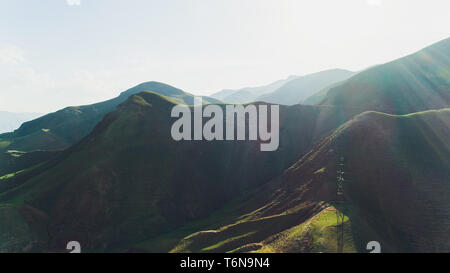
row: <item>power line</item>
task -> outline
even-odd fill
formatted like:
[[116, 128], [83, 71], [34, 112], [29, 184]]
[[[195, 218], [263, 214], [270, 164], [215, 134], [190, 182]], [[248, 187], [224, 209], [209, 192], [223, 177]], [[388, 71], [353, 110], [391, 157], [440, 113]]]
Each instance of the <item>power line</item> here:
[[[338, 208], [336, 208], [337, 224], [337, 250], [338, 254], [343, 252], [344, 244], [344, 220], [345, 216], [343, 212]], [[337, 202], [341, 204], [345, 203], [343, 182], [345, 181], [344, 176], [344, 157], [340, 157], [339, 168], [337, 172]]]

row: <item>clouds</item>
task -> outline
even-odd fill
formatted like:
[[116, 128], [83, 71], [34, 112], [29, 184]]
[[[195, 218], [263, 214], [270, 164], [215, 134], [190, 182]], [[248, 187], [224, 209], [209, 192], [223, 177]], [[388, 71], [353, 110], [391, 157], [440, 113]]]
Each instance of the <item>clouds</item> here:
[[[35, 102], [37, 104], [41, 103], [48, 94], [44, 92], [56, 86], [50, 76], [35, 69], [35, 67], [27, 60], [25, 52], [23, 49], [15, 45], [9, 44], [0, 44], [0, 75], [3, 75], [0, 78], [0, 109], [3, 109], [15, 111], [27, 111], [28, 108], [32, 109], [31, 105]], [[37, 107], [32, 110], [40, 109]]]
[[17, 65], [25, 61], [24, 56], [24, 52], [18, 47], [12, 45], [6, 44], [0, 44], [0, 65]]
[[0, 9], [0, 20], [8, 24], [0, 37], [0, 110], [45, 112], [66, 106], [90, 103], [114, 97], [123, 90], [141, 82], [151, 80], [162, 81], [196, 94], [209, 94], [220, 89], [262, 85], [293, 74], [302, 75], [336, 67], [358, 70], [377, 63], [382, 63], [413, 52], [448, 35], [450, 0], [438, 0], [441, 4], [430, 4], [425, 1], [408, 1], [408, 9], [405, 13], [404, 1], [370, 0], [341, 1], [327, 0], [328, 8], [324, 9], [322, 1], [283, 0], [211, 1], [110, 1], [61, 0], [42, 5], [33, 0], [26, 11], [20, 1], [11, 0], [11, 9]]
[[147, 73], [161, 70], [157, 64], [151, 69], [141, 63], [127, 64], [123, 60], [95, 67], [90, 65], [82, 66], [66, 65], [62, 61], [57, 67], [41, 65], [34, 49], [22, 48], [12, 43], [0, 43], [0, 110], [15, 112], [52, 112], [67, 106], [90, 104], [112, 98], [133, 85], [152, 78]]
[[81, 5], [81, 0], [66, 0], [66, 3], [70, 6], [77, 6]]

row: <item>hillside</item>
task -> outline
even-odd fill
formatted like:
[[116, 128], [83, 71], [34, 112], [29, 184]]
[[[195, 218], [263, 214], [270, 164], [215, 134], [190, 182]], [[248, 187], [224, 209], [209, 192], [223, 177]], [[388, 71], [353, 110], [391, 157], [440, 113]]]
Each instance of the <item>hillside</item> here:
[[285, 84], [273, 92], [259, 96], [255, 101], [264, 101], [270, 103], [288, 105], [296, 104], [302, 101], [325, 88], [338, 82], [344, 81], [354, 75], [354, 72], [341, 69], [332, 69], [299, 77]]
[[[262, 185], [280, 174], [310, 149], [314, 142], [353, 116], [353, 110], [345, 111], [331, 107], [295, 106], [289, 107], [283, 106], [280, 110], [280, 146], [276, 152], [261, 152], [257, 141], [224, 141], [220, 142], [192, 141], [175, 142], [170, 137], [170, 127], [173, 121], [169, 114], [174, 103], [154, 93], [145, 92], [131, 97], [103, 119], [90, 134], [50, 163], [33, 170], [33, 176], [25, 172], [14, 176], [14, 188], [0, 193], [0, 201], [4, 204], [14, 204], [17, 209], [27, 205], [49, 218], [50, 247], [59, 250], [69, 238], [81, 240], [86, 249], [108, 251], [130, 246], [134, 243], [158, 236], [164, 232], [209, 215], [234, 198]], [[12, 179], [5, 177], [3, 183], [10, 183]]]
[[406, 114], [425, 110], [445, 108], [450, 106], [450, 38], [447, 38], [416, 53], [391, 62], [373, 67], [361, 72], [350, 79], [328, 91], [327, 96], [318, 104], [323, 105], [330, 105], [350, 107], [360, 107], [366, 110], [372, 110], [395, 114]]
[[[374, 112], [365, 112], [343, 125], [272, 182], [229, 206], [227, 210], [197, 224], [138, 245], [141, 249], [149, 251], [203, 252], [366, 252], [366, 243], [374, 240], [381, 243], [383, 252], [450, 252], [450, 185], [447, 180], [450, 175], [450, 109], [397, 116]], [[344, 157], [344, 199], [337, 197], [336, 174], [341, 157]], [[197, 232], [193, 231], [192, 226], [198, 228]], [[161, 250], [160, 245], [166, 245]]]
[[[193, 104], [193, 95], [168, 85], [157, 82], [146, 82], [124, 91], [117, 97], [113, 99], [91, 105], [68, 107], [25, 123], [18, 129], [11, 133], [0, 134], [0, 152], [8, 150], [30, 151], [39, 150], [60, 150], [65, 149], [74, 144], [86, 136], [103, 117], [107, 113], [115, 109], [117, 105], [123, 102], [131, 95], [144, 91], [153, 91], [180, 103]], [[204, 97], [205, 102], [219, 102], [216, 100]]]
[[342, 81], [333, 84], [324, 88], [318, 92], [312, 95], [301, 101], [299, 101], [300, 104], [309, 105], [316, 105], [323, 101], [324, 99], [327, 95], [329, 90], [345, 82], [346, 81]]
[[48, 160], [61, 153], [57, 151], [43, 151], [23, 152], [12, 150], [8, 151], [0, 154], [0, 176], [11, 174], [18, 172], [23, 171], [33, 166], [35, 166]]

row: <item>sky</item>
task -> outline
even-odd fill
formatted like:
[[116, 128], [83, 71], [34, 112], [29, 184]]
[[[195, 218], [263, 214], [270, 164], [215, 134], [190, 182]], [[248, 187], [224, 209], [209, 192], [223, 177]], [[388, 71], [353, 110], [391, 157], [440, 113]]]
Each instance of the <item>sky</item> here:
[[128, 88], [145, 81], [161, 81], [195, 94], [208, 95], [221, 90], [263, 85], [293, 75], [302, 75], [332, 68], [342, 68], [356, 71], [404, 56], [450, 36], [450, 0], [307, 0], [121, 0], [0, 0], [0, 111], [51, 113], [66, 106], [88, 104], [112, 98]]

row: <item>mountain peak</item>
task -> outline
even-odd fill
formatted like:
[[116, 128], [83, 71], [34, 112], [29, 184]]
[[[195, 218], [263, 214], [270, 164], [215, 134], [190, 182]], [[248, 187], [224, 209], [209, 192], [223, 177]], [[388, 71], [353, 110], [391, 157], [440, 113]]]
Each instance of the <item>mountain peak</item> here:
[[158, 93], [163, 93], [167, 96], [174, 95], [182, 95], [186, 93], [180, 89], [176, 88], [172, 86], [161, 82], [155, 81], [148, 81], [139, 84], [121, 93], [121, 96], [125, 95], [129, 96], [131, 94], [135, 94], [137, 90], [144, 91], [158, 91]]

